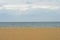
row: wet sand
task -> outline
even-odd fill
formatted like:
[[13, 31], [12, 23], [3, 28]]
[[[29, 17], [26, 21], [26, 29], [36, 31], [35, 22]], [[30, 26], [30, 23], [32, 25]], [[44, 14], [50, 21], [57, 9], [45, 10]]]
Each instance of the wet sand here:
[[60, 40], [60, 28], [0, 28], [0, 40]]

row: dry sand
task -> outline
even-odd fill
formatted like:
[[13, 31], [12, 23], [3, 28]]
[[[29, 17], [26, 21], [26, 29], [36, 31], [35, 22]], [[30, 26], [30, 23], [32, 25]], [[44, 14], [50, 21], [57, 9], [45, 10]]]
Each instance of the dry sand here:
[[9, 29], [5, 28], [0, 28], [0, 40], [60, 40], [60, 28], [7, 28]]

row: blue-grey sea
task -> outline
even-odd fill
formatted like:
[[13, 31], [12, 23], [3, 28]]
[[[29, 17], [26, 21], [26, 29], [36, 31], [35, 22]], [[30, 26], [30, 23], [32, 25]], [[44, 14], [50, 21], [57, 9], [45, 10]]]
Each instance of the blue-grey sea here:
[[0, 22], [0, 27], [60, 27], [60, 22]]

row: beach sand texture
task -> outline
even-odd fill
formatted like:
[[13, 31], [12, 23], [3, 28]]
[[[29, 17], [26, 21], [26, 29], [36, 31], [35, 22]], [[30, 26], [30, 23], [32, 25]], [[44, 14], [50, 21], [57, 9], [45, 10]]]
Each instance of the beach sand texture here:
[[0, 40], [60, 40], [60, 28], [0, 28]]

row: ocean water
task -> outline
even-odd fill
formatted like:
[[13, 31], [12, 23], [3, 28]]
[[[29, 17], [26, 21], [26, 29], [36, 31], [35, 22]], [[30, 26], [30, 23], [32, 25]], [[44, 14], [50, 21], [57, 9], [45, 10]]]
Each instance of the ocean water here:
[[60, 27], [60, 22], [0, 22], [0, 27]]

